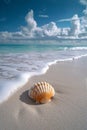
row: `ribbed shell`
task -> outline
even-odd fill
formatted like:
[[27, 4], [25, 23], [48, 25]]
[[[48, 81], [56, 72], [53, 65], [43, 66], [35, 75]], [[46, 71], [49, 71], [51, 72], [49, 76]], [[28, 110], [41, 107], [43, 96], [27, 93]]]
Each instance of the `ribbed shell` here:
[[39, 82], [35, 84], [34, 85], [28, 92], [28, 96], [32, 99], [36, 101], [36, 103], [46, 103], [50, 101], [51, 101], [51, 99], [55, 94], [55, 90], [54, 89], [49, 83], [45, 82]]

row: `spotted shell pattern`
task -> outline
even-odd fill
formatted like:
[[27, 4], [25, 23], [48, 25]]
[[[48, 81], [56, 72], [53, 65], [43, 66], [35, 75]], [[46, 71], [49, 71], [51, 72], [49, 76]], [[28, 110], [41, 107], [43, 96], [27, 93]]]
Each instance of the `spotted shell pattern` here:
[[36, 103], [46, 103], [51, 101], [51, 99], [55, 94], [55, 90], [54, 89], [49, 83], [45, 82], [39, 82], [35, 84], [34, 85], [34, 86], [30, 88], [30, 90], [28, 92], [28, 96], [32, 99], [36, 101]]

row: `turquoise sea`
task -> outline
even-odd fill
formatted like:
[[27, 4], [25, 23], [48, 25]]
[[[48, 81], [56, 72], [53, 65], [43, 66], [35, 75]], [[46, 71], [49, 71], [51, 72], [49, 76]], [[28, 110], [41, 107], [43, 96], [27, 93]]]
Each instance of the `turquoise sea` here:
[[78, 40], [80, 41], [63, 41], [45, 42], [35, 42], [18, 44], [18, 43], [13, 44], [9, 43], [5, 44], [0, 44], [0, 102], [2, 102], [8, 98], [11, 94], [21, 86], [23, 86], [28, 80], [32, 75], [36, 75], [41, 74], [46, 72], [50, 65], [55, 63], [59, 61], [73, 60], [74, 59], [78, 60], [78, 58], [80, 58], [84, 56], [87, 56], [87, 45], [86, 41], [82, 41]]

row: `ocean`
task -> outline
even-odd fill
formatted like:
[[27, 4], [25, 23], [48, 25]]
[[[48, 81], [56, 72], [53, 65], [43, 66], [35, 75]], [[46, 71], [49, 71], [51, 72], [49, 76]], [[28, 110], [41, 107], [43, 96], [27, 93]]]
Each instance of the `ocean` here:
[[79, 40], [80, 41], [73, 41], [73, 43], [71, 39], [71, 41], [64, 40], [66, 41], [57, 41], [49, 42], [51, 41], [45, 42], [46, 41], [40, 42], [22, 43], [18, 44], [18, 43], [13, 44], [9, 43], [5, 44], [0, 44], [0, 103], [1, 103], [9, 98], [8, 97], [12, 95], [14, 92], [15, 91], [21, 87], [28, 81], [31, 76], [35, 75], [39, 75], [44, 73], [48, 70], [49, 66], [58, 62], [62, 62], [63, 61], [76, 59], [77, 60], [82, 57], [85, 56], [87, 56], [87, 43]]

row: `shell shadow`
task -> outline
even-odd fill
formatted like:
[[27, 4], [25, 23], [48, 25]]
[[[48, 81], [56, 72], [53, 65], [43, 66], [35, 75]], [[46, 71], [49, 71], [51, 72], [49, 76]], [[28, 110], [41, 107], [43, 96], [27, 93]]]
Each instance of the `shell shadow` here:
[[28, 94], [28, 90], [24, 91], [20, 96], [20, 100], [25, 103], [29, 105], [39, 105], [35, 103], [37, 102], [35, 102], [31, 99], [29, 98]]
[[[22, 100], [20, 101], [26, 103], [24, 104], [33, 105], [43, 105], [45, 104], [40, 104], [35, 102], [35, 101], [30, 98], [29, 99], [28, 92], [30, 90], [27, 90], [25, 91], [21, 94], [19, 99]], [[54, 100], [54, 97], [52, 97], [52, 100]]]

